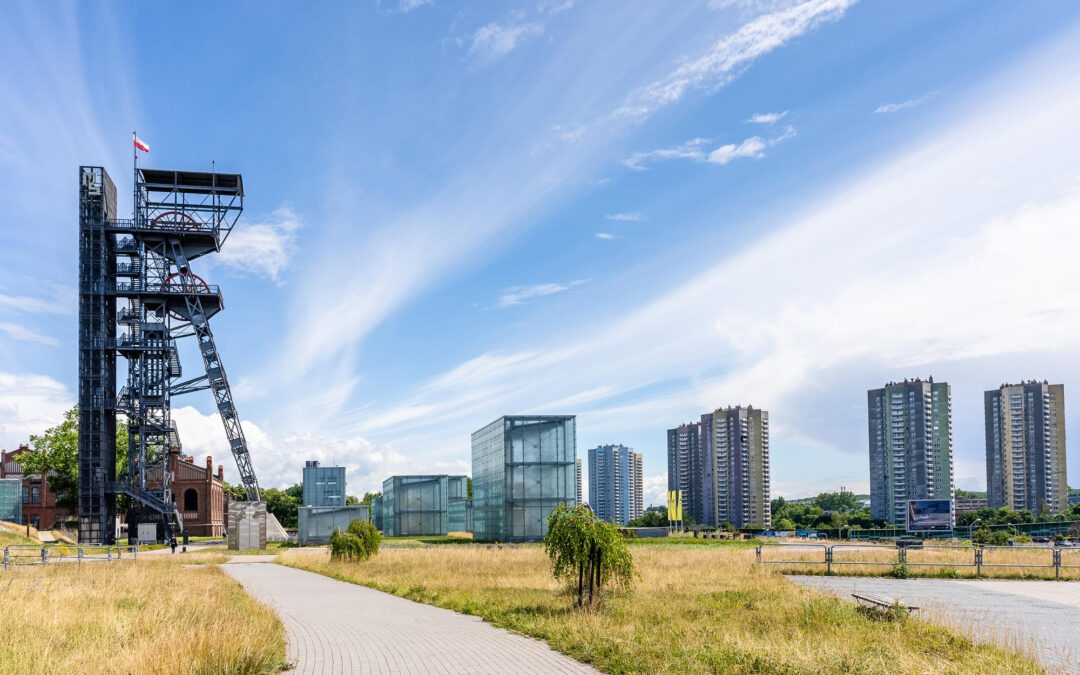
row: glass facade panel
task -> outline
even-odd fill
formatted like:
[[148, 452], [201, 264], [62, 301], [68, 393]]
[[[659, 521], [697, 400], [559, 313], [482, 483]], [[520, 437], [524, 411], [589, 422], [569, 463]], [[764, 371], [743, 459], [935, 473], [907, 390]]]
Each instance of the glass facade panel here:
[[21, 479], [0, 479], [0, 520], [16, 523], [22, 523], [22, 483]]
[[575, 418], [571, 416], [515, 416], [501, 418], [474, 433], [472, 437], [473, 483], [473, 512], [474, 538], [480, 541], [533, 541], [541, 539], [546, 532], [546, 522], [549, 514], [560, 502], [572, 507], [576, 502], [576, 445]]
[[308, 461], [303, 470], [303, 506], [345, 506], [345, 467], [336, 467], [320, 466], [318, 461]]
[[368, 506], [364, 505], [343, 507], [311, 507], [307, 506], [298, 508], [298, 542], [301, 546], [312, 544], [324, 544], [329, 542], [330, 535], [335, 528], [344, 531], [353, 520], [368, 521], [370, 515]]
[[[451, 502], [463, 501], [467, 490], [467, 476], [430, 475], [426, 476], [393, 476], [383, 483], [381, 528], [386, 536], [418, 536], [445, 535], [449, 530], [448, 508]], [[464, 527], [464, 514], [462, 514], [462, 524]], [[467, 531], [462, 529], [454, 531]]]

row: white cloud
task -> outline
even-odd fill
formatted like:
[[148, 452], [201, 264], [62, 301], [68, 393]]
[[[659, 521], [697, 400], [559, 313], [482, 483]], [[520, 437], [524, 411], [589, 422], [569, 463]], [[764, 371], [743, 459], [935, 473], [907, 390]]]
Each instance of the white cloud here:
[[876, 114], [883, 114], [892, 113], [922, 105], [938, 93], [937, 91], [931, 91], [919, 97], [901, 102], [897, 103], [887, 103], [881, 105], [873, 111]]
[[710, 143], [709, 139], [697, 138], [678, 146], [655, 150], [635, 153], [623, 161], [624, 166], [636, 170], [645, 170], [647, 163], [677, 159], [688, 159], [692, 161], [723, 165], [739, 158], [763, 158], [766, 149], [793, 137], [797, 134], [793, 126], [788, 125], [782, 134], [768, 139], [755, 135], [745, 139], [737, 144], [725, 144], [709, 150], [706, 146]]
[[396, 5], [387, 11], [387, 13], [399, 13], [403, 14], [430, 4], [434, 4], [434, 0], [397, 0]]
[[589, 281], [583, 279], [572, 281], [566, 284], [560, 283], [544, 283], [532, 285], [510, 287], [500, 297], [495, 306], [500, 309], [523, 304], [529, 299], [564, 292]]
[[746, 120], [747, 123], [751, 123], [771, 125], [784, 118], [789, 113], [786, 110], [782, 112], [764, 113], [756, 113]]
[[38, 333], [21, 325], [8, 322], [0, 322], [0, 330], [14, 339], [23, 341], [36, 342], [42, 344], [54, 346], [59, 344], [57, 340], [53, 337]]
[[645, 507], [652, 506], [665, 506], [667, 502], [666, 497], [668, 486], [668, 472], [666, 471], [658, 475], [650, 476], [645, 476], [642, 481], [643, 503]]
[[0, 448], [12, 449], [22, 443], [28, 443], [30, 434], [39, 434], [61, 422], [65, 411], [74, 405], [74, 398], [63, 384], [47, 376], [0, 373]]
[[[273, 437], [251, 421], [244, 420], [242, 424], [249, 449], [252, 465], [263, 488], [275, 487], [282, 488], [301, 482], [302, 469], [306, 460], [318, 460], [324, 464], [345, 466], [348, 494], [361, 495], [365, 491], [378, 491], [384, 478], [394, 473], [425, 470], [425, 466], [411, 464], [408, 459], [387, 446], [378, 446], [360, 437], [336, 437], [307, 433]], [[200, 465], [208, 455], [225, 468], [226, 480], [235, 484], [239, 479], [220, 417], [216, 414], [204, 415], [191, 405], [172, 410], [172, 417], [177, 423], [184, 452], [195, 457]]]
[[502, 25], [492, 22], [481, 27], [473, 34], [468, 54], [476, 58], [483, 63], [491, 63], [500, 59], [515, 49], [520, 43], [529, 38], [541, 35], [544, 27], [538, 23], [525, 23], [513, 25]]
[[692, 89], [718, 90], [733, 80], [756, 59], [827, 22], [839, 19], [856, 0], [809, 0], [794, 6], [760, 16], [743, 25], [739, 30], [716, 41], [707, 52], [681, 65], [665, 77], [635, 91], [614, 114], [615, 118], [641, 119], [661, 108], [680, 100], [685, 93]]
[[543, 0], [537, 4], [537, 13], [553, 15], [564, 12], [572, 8], [575, 4], [575, 0]]
[[247, 223], [241, 219], [227, 239], [220, 252], [215, 256], [214, 263], [224, 265], [238, 272], [261, 276], [277, 281], [281, 272], [288, 266], [295, 248], [296, 232], [303, 226], [299, 217], [289, 206], [282, 206], [260, 222]]
[[77, 299], [75, 290], [69, 287], [57, 286], [47, 293], [47, 297], [37, 297], [8, 295], [0, 293], [0, 306], [29, 313], [74, 314], [77, 308]]
[[643, 220], [643, 215], [639, 212], [626, 212], [624, 213], [605, 214], [605, 219], [614, 221], [631, 222], [637, 222]]
[[614, 234], [603, 232], [596, 232], [594, 236], [598, 239], [605, 240], [614, 240], [620, 238]]

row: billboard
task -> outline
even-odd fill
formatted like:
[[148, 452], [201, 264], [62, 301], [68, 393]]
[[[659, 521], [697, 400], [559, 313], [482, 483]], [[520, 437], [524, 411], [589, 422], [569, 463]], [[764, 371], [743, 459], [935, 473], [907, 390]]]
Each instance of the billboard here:
[[953, 518], [952, 509], [953, 503], [951, 499], [930, 499], [928, 500], [909, 500], [907, 511], [907, 532], [916, 532], [951, 531], [953, 527]]

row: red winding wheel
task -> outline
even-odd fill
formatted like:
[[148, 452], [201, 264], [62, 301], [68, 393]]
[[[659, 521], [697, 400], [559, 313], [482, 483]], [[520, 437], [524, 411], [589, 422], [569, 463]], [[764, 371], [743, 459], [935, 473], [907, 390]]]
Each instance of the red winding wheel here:
[[188, 214], [181, 211], [170, 211], [159, 214], [151, 222], [151, 227], [159, 227], [159, 223], [163, 221], [172, 226], [187, 230], [198, 229], [199, 223]]
[[[166, 278], [162, 284], [162, 289], [166, 291], [192, 293], [209, 293], [209, 286], [202, 278], [195, 274], [189, 271], [185, 272], [177, 272], [170, 275]], [[184, 317], [171, 310], [169, 312], [170, 316], [179, 320], [186, 320]]]

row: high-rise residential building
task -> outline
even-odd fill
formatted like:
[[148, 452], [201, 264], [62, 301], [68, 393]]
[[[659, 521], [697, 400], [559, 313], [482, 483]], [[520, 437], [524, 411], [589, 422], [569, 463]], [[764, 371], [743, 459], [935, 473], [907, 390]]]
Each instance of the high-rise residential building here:
[[633, 464], [632, 469], [636, 478], [637, 489], [631, 495], [632, 504], [630, 510], [630, 519], [634, 520], [644, 516], [643, 476], [642, 457], [641, 453], [635, 453], [631, 458]]
[[888, 383], [885, 387], [868, 391], [868, 412], [871, 512], [872, 518], [889, 522], [897, 526], [907, 526], [907, 501], [919, 499], [953, 499], [953, 460], [951, 414], [951, 391], [949, 385], [929, 378]]
[[303, 506], [344, 506], [346, 500], [345, 467], [335, 466], [321, 466], [319, 462], [314, 460], [308, 460], [303, 469]]
[[701, 435], [701, 481], [702, 524], [716, 526], [728, 522], [738, 528], [771, 528], [769, 441], [769, 412], [751, 407], [738, 406], [719, 409], [703, 416], [700, 423]]
[[988, 506], [998, 508], [1003, 506], [1016, 510], [1028, 509], [1036, 513], [1048, 511], [1055, 515], [1069, 506], [1066, 472], [1064, 386], [1031, 381], [1018, 384], [1007, 384], [984, 393], [986, 450], [987, 492]]
[[576, 503], [578, 506], [582, 505], [582, 463], [580, 458], [575, 460], [576, 482]]
[[687, 423], [673, 429], [669, 429], [667, 433], [668, 457], [668, 491], [682, 491], [682, 501], [684, 514], [689, 516], [697, 523], [703, 522], [700, 494], [702, 475], [700, 463], [701, 433], [700, 423]]
[[548, 516], [560, 503], [572, 508], [576, 501], [576, 437], [574, 416], [504, 416], [472, 434], [473, 500], [473, 530], [475, 540], [508, 542], [540, 540], [546, 533]]
[[642, 515], [642, 492], [641, 455], [622, 445], [606, 445], [588, 450], [589, 470], [589, 502], [597, 517], [608, 522], [624, 525]]

